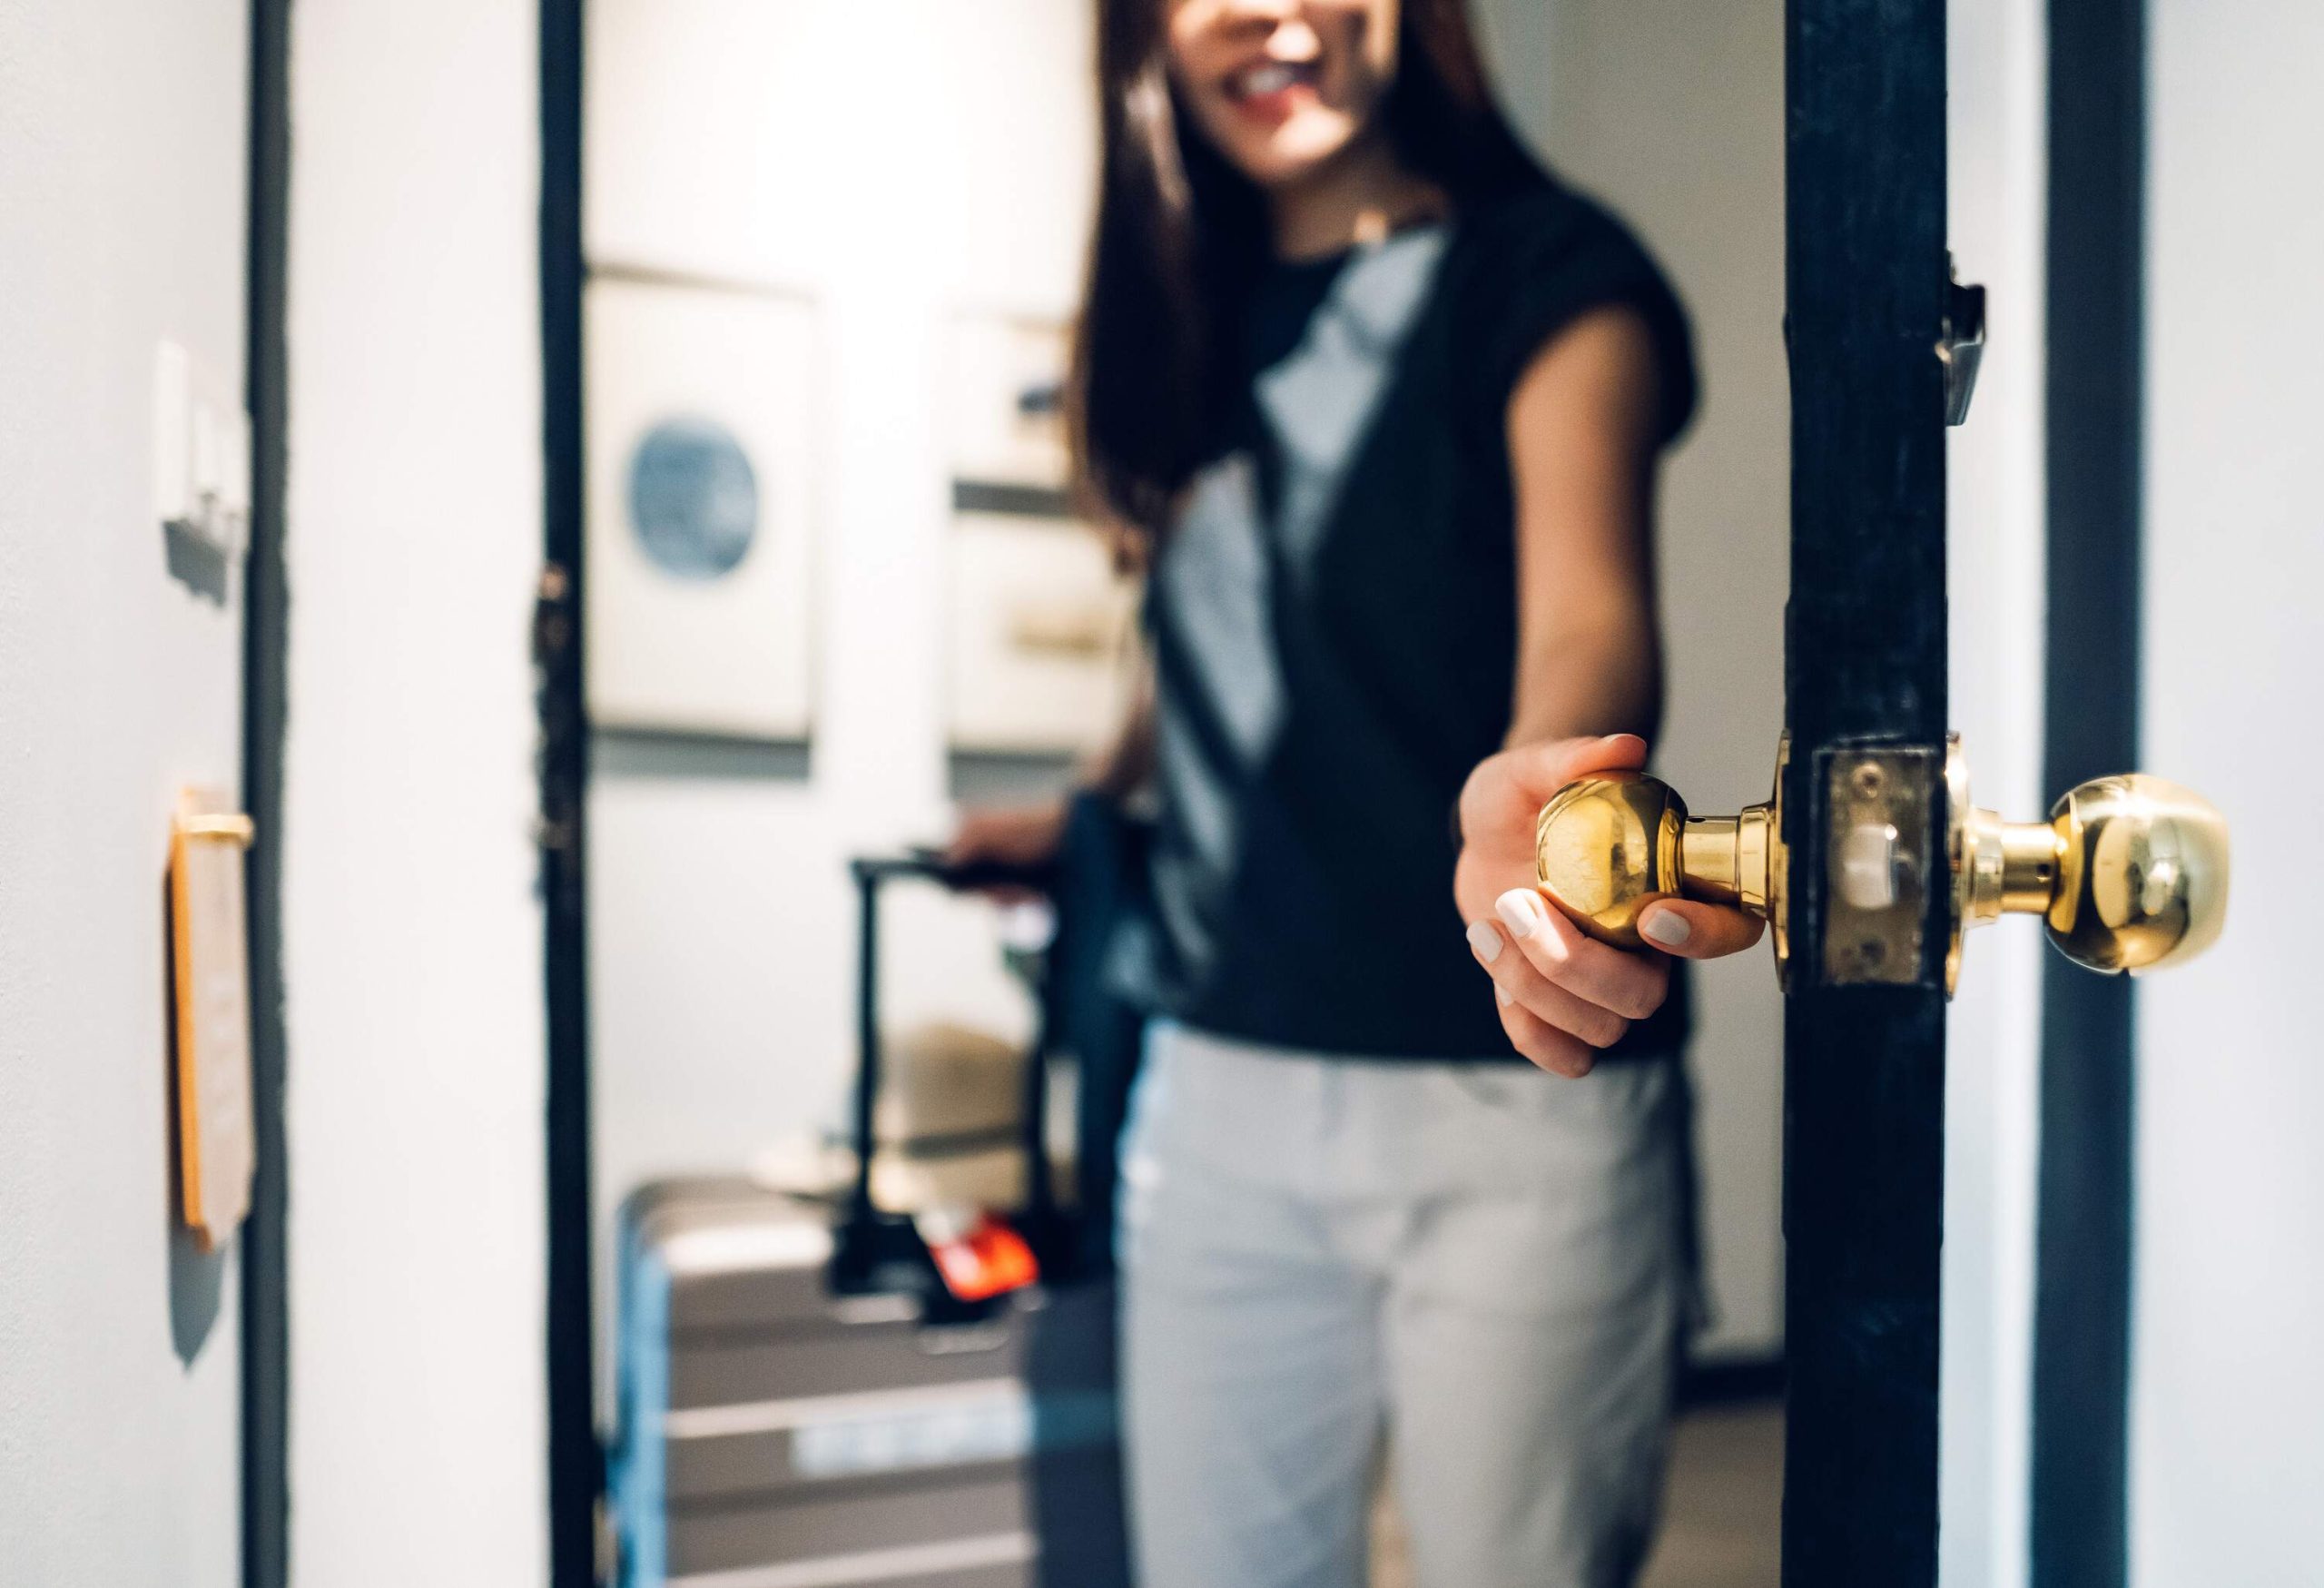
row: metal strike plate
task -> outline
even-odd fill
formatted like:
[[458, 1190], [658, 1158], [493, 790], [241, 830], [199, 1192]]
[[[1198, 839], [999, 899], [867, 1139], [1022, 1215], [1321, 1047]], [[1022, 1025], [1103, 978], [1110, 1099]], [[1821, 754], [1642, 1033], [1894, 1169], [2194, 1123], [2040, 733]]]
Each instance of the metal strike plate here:
[[1829, 840], [1825, 859], [1823, 980], [1827, 985], [1912, 985], [1922, 981], [1931, 874], [1950, 877], [1937, 866], [1931, 821], [1943, 767], [1938, 755], [1925, 749], [1838, 746], [1823, 752]]

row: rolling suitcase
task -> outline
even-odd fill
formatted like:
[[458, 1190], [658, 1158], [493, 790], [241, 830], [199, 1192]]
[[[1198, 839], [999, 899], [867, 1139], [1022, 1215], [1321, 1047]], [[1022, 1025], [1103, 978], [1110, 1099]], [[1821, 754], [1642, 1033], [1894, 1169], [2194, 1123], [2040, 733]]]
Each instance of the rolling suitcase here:
[[[876, 904], [881, 883], [910, 875], [962, 883], [927, 857], [856, 863], [863, 910], [862, 1060], [853, 1119], [859, 1175], [841, 1206], [785, 1195], [739, 1179], [672, 1179], [640, 1189], [620, 1215], [617, 1439], [612, 1475], [621, 1583], [627, 1588], [1126, 1588], [1128, 1578], [1115, 1394], [1113, 1287], [1099, 1267], [1078, 1260], [1085, 1235], [1052, 1193], [1045, 1152], [1030, 1154], [1029, 1205], [1018, 1220], [1044, 1260], [1042, 1285], [965, 1303], [950, 1294], [911, 1218], [876, 1208], [870, 1189], [872, 1120], [880, 1082]], [[1026, 1139], [1042, 1140], [1048, 1018], [1029, 1070]]]

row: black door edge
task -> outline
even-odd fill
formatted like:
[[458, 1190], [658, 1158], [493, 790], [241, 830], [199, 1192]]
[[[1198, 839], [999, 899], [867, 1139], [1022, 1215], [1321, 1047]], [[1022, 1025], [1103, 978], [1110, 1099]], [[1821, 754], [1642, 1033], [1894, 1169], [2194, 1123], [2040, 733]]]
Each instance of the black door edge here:
[[1939, 1327], [1945, 1123], [1944, 889], [1921, 889], [1922, 914], [1912, 959], [1827, 953], [1832, 911], [1824, 843], [1836, 821], [1836, 759], [1876, 746], [1927, 817], [1912, 873], [1935, 876], [1948, 705], [1944, 369], [1935, 356], [1947, 307], [1945, 0], [1791, 0], [1787, 9], [1787, 324], [1792, 380], [1790, 597], [1786, 615], [1789, 981], [1785, 1013], [1786, 1445], [1781, 1574], [1785, 1588], [1935, 1588], [1937, 1572]]
[[[2053, 791], [2138, 764], [2146, 117], [2144, 0], [2052, 0], [2049, 7], [2046, 444], [2048, 546], [2044, 782]], [[2050, 954], [2043, 975], [2030, 1448], [2032, 1581], [2035, 1588], [2121, 1588], [2128, 1577], [2128, 1435], [2133, 1220], [2133, 1005], [2127, 978], [2094, 976]]]

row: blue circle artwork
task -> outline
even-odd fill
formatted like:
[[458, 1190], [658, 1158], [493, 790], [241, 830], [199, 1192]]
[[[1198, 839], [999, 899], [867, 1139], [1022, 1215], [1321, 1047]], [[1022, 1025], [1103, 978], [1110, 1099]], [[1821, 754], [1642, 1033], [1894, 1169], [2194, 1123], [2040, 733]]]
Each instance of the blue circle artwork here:
[[684, 580], [708, 582], [726, 576], [744, 559], [754, 539], [759, 521], [758, 486], [750, 460], [732, 433], [715, 421], [696, 418], [674, 418], [656, 422], [637, 444], [629, 468], [628, 503], [631, 526], [647, 557], [663, 571]]

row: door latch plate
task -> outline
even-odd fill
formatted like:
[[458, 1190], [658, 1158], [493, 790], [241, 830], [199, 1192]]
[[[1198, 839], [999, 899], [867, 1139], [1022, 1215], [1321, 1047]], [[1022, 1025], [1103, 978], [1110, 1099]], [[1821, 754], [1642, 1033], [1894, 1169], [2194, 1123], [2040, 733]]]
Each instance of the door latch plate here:
[[1827, 822], [1823, 915], [1823, 980], [1826, 985], [1914, 985], [1923, 981], [1931, 877], [1950, 875], [1939, 864], [1931, 814], [1941, 796], [1942, 760], [1934, 751], [1907, 747], [1837, 745], [1822, 752]]

